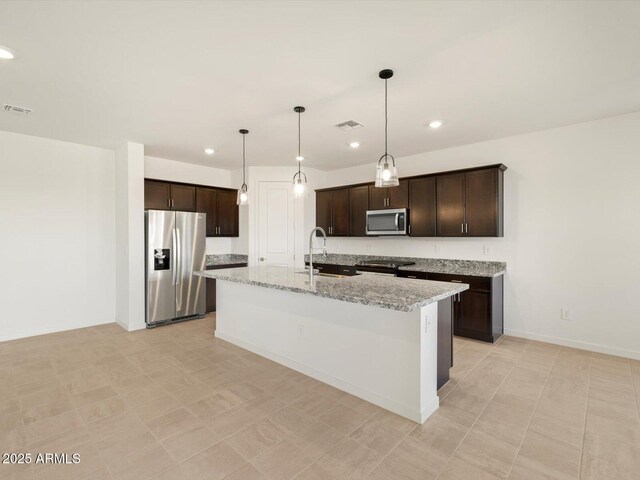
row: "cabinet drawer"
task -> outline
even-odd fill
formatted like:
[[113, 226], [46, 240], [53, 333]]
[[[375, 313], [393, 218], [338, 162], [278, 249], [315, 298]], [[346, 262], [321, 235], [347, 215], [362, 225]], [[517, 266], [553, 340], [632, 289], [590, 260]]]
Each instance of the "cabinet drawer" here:
[[[338, 267], [339, 266], [330, 264], [314, 263], [313, 266], [314, 269], [317, 270], [322, 273], [335, 274], [339, 273], [338, 272]], [[305, 264], [308, 266], [308, 263]]]
[[457, 275], [433, 273], [429, 273], [427, 277], [429, 280], [469, 284], [470, 290], [484, 291], [489, 292], [491, 291], [491, 278], [487, 277], [479, 277], [473, 276]]
[[339, 268], [337, 273], [343, 275], [352, 275], [350, 276], [356, 275], [358, 269], [354, 266], [345, 266], [341, 265], [337, 267]]
[[400, 277], [405, 278], [420, 279], [425, 280], [428, 278], [426, 272], [416, 271], [409, 271], [399, 270], [397, 276]]

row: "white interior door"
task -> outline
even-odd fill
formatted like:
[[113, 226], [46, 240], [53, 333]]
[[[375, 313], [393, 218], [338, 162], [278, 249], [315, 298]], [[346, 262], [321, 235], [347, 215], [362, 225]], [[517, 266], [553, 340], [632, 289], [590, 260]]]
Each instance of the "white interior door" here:
[[290, 181], [264, 181], [259, 183], [258, 190], [258, 265], [267, 265], [294, 266], [295, 240], [295, 222], [294, 203]]

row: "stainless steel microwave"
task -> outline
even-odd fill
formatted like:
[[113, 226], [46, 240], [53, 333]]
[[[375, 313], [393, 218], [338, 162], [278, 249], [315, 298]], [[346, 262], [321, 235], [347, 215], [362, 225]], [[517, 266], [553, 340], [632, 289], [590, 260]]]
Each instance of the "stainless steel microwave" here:
[[387, 210], [370, 210], [366, 212], [366, 234], [374, 236], [391, 235], [407, 235], [407, 209], [389, 209]]

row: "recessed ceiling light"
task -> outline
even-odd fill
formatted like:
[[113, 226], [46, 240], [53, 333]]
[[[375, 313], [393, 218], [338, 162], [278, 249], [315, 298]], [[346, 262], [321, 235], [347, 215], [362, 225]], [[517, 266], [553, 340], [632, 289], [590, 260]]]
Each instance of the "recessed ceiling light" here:
[[439, 120], [434, 120], [429, 123], [429, 127], [433, 129], [435, 129], [440, 128], [443, 124], [443, 122]]
[[349, 145], [350, 147], [356, 149], [354, 148], [358, 148], [360, 145], [360, 143], [356, 141], [349, 143]]
[[214, 150], [213, 148], [207, 148], [204, 150], [205, 154], [209, 155], [213, 155], [215, 151]]
[[12, 59], [14, 58], [14, 54], [8, 49], [5, 47], [0, 46], [0, 59]]

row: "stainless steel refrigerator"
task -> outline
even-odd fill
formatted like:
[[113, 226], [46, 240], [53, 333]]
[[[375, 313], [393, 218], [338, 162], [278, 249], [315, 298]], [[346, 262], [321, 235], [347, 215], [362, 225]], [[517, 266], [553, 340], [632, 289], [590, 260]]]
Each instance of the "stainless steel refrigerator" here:
[[160, 324], [187, 319], [203, 315], [206, 307], [206, 299], [205, 278], [192, 275], [196, 271], [205, 270], [206, 213], [148, 210], [145, 214], [146, 258], [146, 323], [149, 328]]

